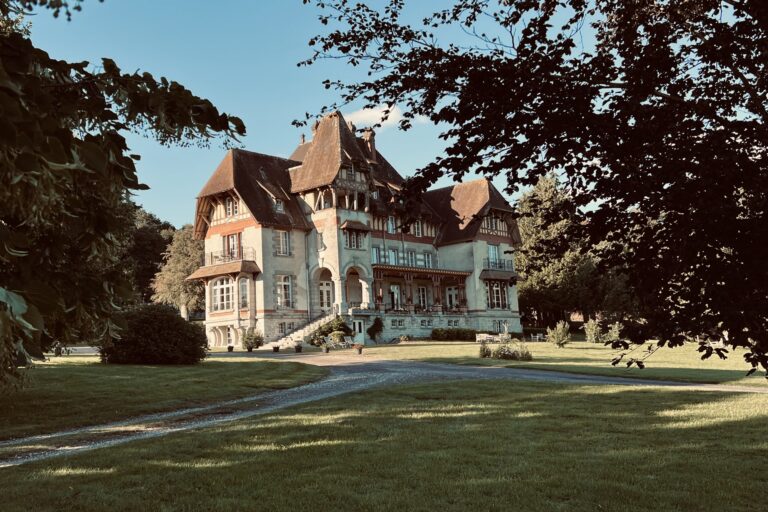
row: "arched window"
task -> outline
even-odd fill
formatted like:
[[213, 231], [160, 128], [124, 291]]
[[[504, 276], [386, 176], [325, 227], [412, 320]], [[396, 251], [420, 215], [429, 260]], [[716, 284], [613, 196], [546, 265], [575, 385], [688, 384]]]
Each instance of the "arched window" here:
[[240, 309], [248, 307], [248, 279], [243, 277], [239, 279], [239, 305]]
[[211, 311], [218, 311], [231, 310], [233, 307], [233, 280], [229, 277], [223, 277], [213, 282], [211, 289]]

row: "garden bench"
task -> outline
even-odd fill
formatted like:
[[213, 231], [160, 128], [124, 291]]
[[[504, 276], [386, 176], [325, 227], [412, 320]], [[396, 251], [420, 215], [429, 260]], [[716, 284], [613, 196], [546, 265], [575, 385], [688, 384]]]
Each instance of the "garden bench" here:
[[342, 348], [351, 348], [353, 344], [353, 338], [350, 336], [345, 336], [343, 337], [343, 341], [341, 344]]

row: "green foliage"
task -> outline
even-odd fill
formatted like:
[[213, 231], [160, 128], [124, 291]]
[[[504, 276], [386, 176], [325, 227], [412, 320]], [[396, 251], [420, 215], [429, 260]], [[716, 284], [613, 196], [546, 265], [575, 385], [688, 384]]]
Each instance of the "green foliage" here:
[[[4, 23], [0, 38], [0, 239], [0, 327], [0, 385], [16, 379], [19, 373], [10, 362], [20, 352], [39, 352], [57, 341], [66, 345], [83, 340], [99, 341], [110, 338], [115, 332], [111, 318], [119, 306], [132, 300], [133, 290], [124, 250], [135, 222], [127, 200], [130, 192], [147, 188], [138, 181], [135, 163], [140, 157], [130, 152], [123, 134], [129, 131], [144, 133], [164, 144], [206, 144], [216, 136], [227, 142], [246, 132], [240, 119], [220, 113], [210, 102], [191, 93], [180, 84], [142, 72], [123, 73], [113, 60], [105, 59], [95, 65], [53, 59], [44, 51], [35, 47], [25, 34]], [[0, 0], [0, 20], [36, 6], [70, 15], [72, 10], [66, 1]]]
[[621, 340], [621, 334], [623, 327], [622, 323], [616, 322], [610, 325], [606, 333], [602, 336], [601, 341], [607, 344], [612, 344], [617, 341]]
[[372, 324], [366, 331], [369, 336], [371, 340], [376, 341], [378, 337], [383, 331], [384, 325], [382, 319], [379, 317], [375, 317]]
[[120, 315], [120, 320], [125, 324], [119, 336], [100, 348], [102, 362], [112, 364], [196, 364], [206, 357], [207, 340], [203, 329], [182, 319], [174, 309], [168, 306], [151, 304], [134, 308]]
[[481, 341], [479, 349], [479, 357], [482, 358], [490, 358], [492, 355], [492, 351], [491, 349], [486, 342], [487, 341]]
[[566, 344], [570, 342], [570, 332], [568, 323], [564, 321], [559, 321], [554, 328], [547, 328], [547, 341], [562, 349]]
[[[609, 285], [628, 286], [637, 300], [641, 328], [626, 329], [627, 340], [636, 343], [658, 338], [658, 346], [680, 346], [690, 334], [716, 341], [728, 333], [727, 346], [747, 348], [746, 363], [768, 370], [768, 244], [764, 243], [768, 197], [768, 106], [768, 60], [760, 50], [768, 39], [765, 3], [756, 0], [631, 2], [453, 0], [416, 20], [404, 13], [406, 1], [366, 7], [344, 0], [314, 0], [321, 12], [322, 33], [310, 38], [314, 53], [301, 64], [308, 65], [333, 57], [362, 68], [359, 81], [329, 80], [325, 84], [338, 92], [340, 106], [361, 101], [367, 106], [386, 105], [403, 109], [397, 124], [407, 130], [422, 115], [438, 126], [449, 147], [410, 179], [402, 197], [407, 211], [419, 203], [420, 193], [440, 178], [459, 181], [470, 172], [503, 179], [510, 194], [532, 185], [555, 168], [581, 218], [572, 233], [581, 245], [571, 264], [592, 253], [600, 269], [625, 275]], [[558, 209], [546, 225], [557, 225], [569, 210]]]
[[337, 315], [334, 319], [322, 325], [310, 335], [310, 343], [314, 345], [318, 345], [322, 344], [322, 338], [334, 332], [340, 332], [344, 335], [351, 335], [353, 332], [351, 328], [345, 323], [342, 317]]
[[174, 235], [175, 228], [170, 223], [159, 220], [156, 216], [137, 206], [134, 215], [133, 228], [129, 234], [129, 242], [126, 252], [126, 260], [138, 299], [143, 303], [149, 302], [152, 297], [152, 283], [163, 262], [163, 257]]
[[584, 332], [585, 330], [586, 341], [592, 343], [602, 343], [603, 340], [600, 323], [594, 319], [589, 319], [583, 326]]
[[256, 348], [258, 348], [264, 345], [264, 337], [262, 333], [257, 329], [250, 327], [245, 332], [241, 340], [242, 348], [250, 351]]
[[342, 342], [345, 335], [349, 335], [344, 332], [345, 331], [339, 330], [335, 330], [337, 331], [332, 331], [330, 334], [331, 339], [335, 342], [338, 343]]
[[493, 350], [490, 357], [497, 359], [523, 361], [529, 361], [533, 360], [532, 354], [525, 343], [515, 339], [514, 341], [501, 343]]
[[173, 234], [173, 240], [164, 255], [165, 262], [152, 283], [154, 294], [151, 299], [156, 302], [172, 305], [182, 310], [193, 310], [204, 307], [205, 299], [205, 291], [204, 284], [200, 281], [189, 281], [185, 279], [198, 269], [203, 258], [204, 250], [204, 240], [195, 240], [192, 225], [186, 225]]
[[436, 341], [475, 341], [476, 337], [477, 331], [473, 329], [455, 328], [445, 329], [441, 328], [437, 328], [432, 330], [430, 338]]

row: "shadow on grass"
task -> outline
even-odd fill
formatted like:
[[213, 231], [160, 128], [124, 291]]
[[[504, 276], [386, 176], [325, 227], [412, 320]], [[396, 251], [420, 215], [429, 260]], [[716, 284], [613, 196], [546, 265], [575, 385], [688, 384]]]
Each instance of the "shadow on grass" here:
[[[157, 510], [224, 510], [257, 508], [263, 510], [640, 510], [753, 510], [768, 482], [763, 467], [768, 448], [765, 438], [768, 397], [739, 394], [694, 392], [655, 388], [604, 387], [514, 382], [462, 381], [365, 392], [290, 409], [258, 419], [97, 452], [75, 458], [0, 472], [0, 483], [6, 491], [6, 510], [26, 509], [135, 510], [150, 504]], [[720, 486], [716, 480], [727, 475], [745, 475]]]

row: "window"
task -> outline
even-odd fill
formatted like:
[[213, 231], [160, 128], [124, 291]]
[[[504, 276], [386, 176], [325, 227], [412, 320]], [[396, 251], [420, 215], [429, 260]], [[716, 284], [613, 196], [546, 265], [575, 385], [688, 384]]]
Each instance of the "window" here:
[[427, 324], [426, 320], [422, 319], [424, 320], [421, 320], [421, 326], [422, 328], [427, 326]]
[[427, 304], [427, 288], [423, 286], [419, 286], [417, 289], [417, 297], [418, 303], [422, 308], [426, 308]]
[[397, 319], [392, 319], [391, 322], [391, 326], [392, 328], [396, 328], [397, 326]]
[[420, 220], [417, 220], [413, 225], [413, 232], [414, 236], [418, 237], [422, 237], [422, 232], [423, 232], [422, 228], [422, 224]]
[[390, 216], [387, 218], [387, 222], [386, 229], [387, 233], [394, 234], [396, 231], [396, 220], [394, 216]]
[[489, 261], [493, 263], [499, 261], [499, 246], [497, 245], [488, 245], [488, 251]]
[[291, 276], [285, 275], [278, 275], [276, 278], [277, 294], [276, 301], [278, 307], [290, 308], [292, 305], [292, 287]]
[[398, 319], [398, 326], [399, 328], [403, 328], [405, 327], [405, 323], [404, 319]]
[[211, 287], [211, 311], [218, 311], [231, 310], [233, 307], [232, 299], [233, 295], [233, 280], [228, 277], [215, 280]]
[[241, 254], [241, 249], [240, 245], [241, 237], [241, 233], [234, 233], [225, 236], [223, 240], [224, 244], [224, 252], [228, 259], [236, 259], [240, 258]]
[[324, 250], [325, 246], [323, 238], [323, 234], [319, 231], [317, 234], [317, 247], [318, 251]]
[[349, 181], [355, 181], [355, 172], [353, 168], [348, 168], [346, 172], [346, 176]]
[[424, 266], [427, 268], [433, 268], [432, 258], [432, 254], [425, 251], [424, 256]]
[[293, 322], [289, 322], [287, 325], [288, 332], [289, 331], [293, 331], [295, 327], [295, 323]]
[[228, 197], [225, 202], [226, 212], [226, 216], [229, 217], [234, 216], [238, 214], [238, 201], [231, 197]]
[[287, 231], [277, 231], [277, 255], [290, 255], [290, 233]]
[[381, 254], [380, 252], [380, 248], [378, 247], [372, 247], [371, 258], [371, 262], [375, 264], [380, 263]]
[[248, 308], [248, 278], [239, 278], [239, 308]]
[[372, 193], [372, 197], [374, 200], [378, 200], [379, 198], [379, 192], [378, 190], [374, 190]]
[[486, 281], [486, 295], [487, 307], [491, 309], [506, 309], [507, 305], [507, 284], [500, 281]]
[[397, 249], [389, 249], [388, 252], [387, 259], [387, 263], [391, 265], [398, 265], [399, 263], [399, 253]]
[[344, 232], [345, 244], [346, 248], [357, 249], [362, 249], [364, 246], [364, 234], [361, 232], [345, 230]]
[[227, 327], [226, 335], [227, 339], [227, 345], [229, 346], [233, 346], [234, 344], [233, 328], [231, 327]]
[[322, 196], [321, 203], [321, 209], [325, 209], [333, 207], [332, 206], [332, 195], [330, 191], [325, 191], [321, 192]]
[[407, 256], [408, 266], [412, 267], [416, 265], [416, 255], [414, 251], [408, 251]]
[[278, 325], [278, 331], [279, 335], [285, 335], [287, 331], [287, 327], [285, 322], [280, 322]]
[[281, 199], [275, 199], [275, 211], [278, 212], [284, 212], [285, 208], [284, 207], [284, 201]]

